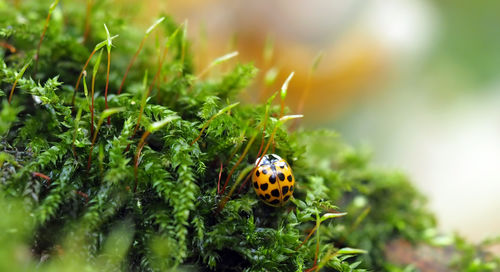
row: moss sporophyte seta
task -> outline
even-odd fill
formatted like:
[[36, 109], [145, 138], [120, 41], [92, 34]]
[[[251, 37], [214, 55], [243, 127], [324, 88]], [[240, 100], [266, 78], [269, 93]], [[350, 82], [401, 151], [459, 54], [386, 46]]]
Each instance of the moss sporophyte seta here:
[[[310, 130], [300, 127], [300, 113], [286, 108], [287, 85], [293, 83], [293, 73], [284, 81], [283, 86], [262, 105], [240, 101], [239, 94], [247, 91], [258, 71], [252, 64], [240, 63], [237, 52], [229, 52], [198, 70], [193, 64], [193, 53], [187, 39], [188, 23], [178, 24], [167, 14], [151, 21], [151, 27], [142, 29], [129, 26], [130, 14], [118, 14], [117, 1], [0, 1], [0, 208], [0, 244], [0, 271], [34, 270], [53, 271], [67, 270], [196, 271], [418, 271], [428, 259], [417, 254], [411, 264], [392, 257], [405, 245], [414, 248], [425, 245], [437, 250], [450, 249], [452, 255], [444, 266], [454, 271], [493, 271], [498, 268], [498, 260], [451, 234], [446, 240], [437, 232], [435, 218], [425, 207], [425, 200], [402, 173], [378, 168], [370, 163], [369, 154], [346, 145], [334, 131]], [[264, 204], [275, 200], [281, 204], [273, 207]], [[273, 81], [275, 77], [269, 76], [261, 80]], [[314, 60], [312, 73], [319, 62]]]

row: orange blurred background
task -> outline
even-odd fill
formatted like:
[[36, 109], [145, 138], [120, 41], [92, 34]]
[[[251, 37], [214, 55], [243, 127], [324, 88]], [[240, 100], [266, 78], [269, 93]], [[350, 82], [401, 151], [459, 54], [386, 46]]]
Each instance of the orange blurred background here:
[[[146, 29], [162, 12], [173, 15], [178, 22], [188, 20], [190, 37], [195, 55], [195, 66], [200, 71], [216, 58], [233, 51], [238, 51], [240, 56], [230, 62], [253, 62], [260, 71], [257, 79], [241, 98], [250, 102], [263, 101], [274, 91], [278, 90], [285, 78], [294, 70], [296, 74], [290, 83], [287, 104], [293, 113], [305, 113], [303, 125], [309, 127], [330, 127], [340, 132], [347, 141], [357, 146], [373, 148], [375, 162], [391, 168], [403, 169], [430, 200], [429, 206], [438, 216], [442, 231], [457, 231], [475, 241], [500, 234], [500, 219], [497, 212], [500, 208], [500, 172], [497, 165], [500, 160], [500, 35], [500, 18], [496, 11], [500, 10], [500, 1], [376, 0], [312, 0], [308, 1], [292, 0], [202, 0], [167, 1], [147, 0], [147, 4], [136, 5], [134, 1], [122, 1], [122, 11]], [[278, 74], [272, 84], [266, 84], [264, 78], [274, 70]], [[322, 57], [316, 71], [312, 69], [316, 56], [322, 51]]]
[[[338, 18], [329, 23], [330, 27], [317, 28], [332, 20], [328, 12], [322, 14], [316, 19], [325, 21], [309, 21], [315, 13], [321, 10], [321, 5], [331, 12], [338, 7], [327, 1], [240, 1], [217, 0], [203, 1], [194, 0], [184, 1], [171, 1], [149, 0], [135, 19], [146, 28], [155, 17], [151, 13], [161, 11], [172, 15], [180, 22], [188, 20], [190, 38], [195, 56], [195, 67], [201, 70], [216, 58], [233, 51], [239, 51], [238, 62], [253, 62], [260, 72], [256, 81], [242, 97], [252, 102], [263, 101], [279, 88], [288, 75], [294, 70], [295, 75], [289, 88], [286, 104], [296, 113], [302, 106], [306, 122], [327, 121], [339, 113], [357, 97], [373, 90], [373, 84], [379, 84], [383, 82], [382, 78], [387, 75], [388, 66], [384, 50], [372, 36], [361, 27], [352, 26], [342, 10], [338, 12]], [[265, 84], [265, 75], [273, 72], [277, 73], [273, 84]], [[317, 69], [311, 73], [313, 63], [320, 53], [322, 56]], [[349, 4], [344, 4], [346, 10], [352, 8]], [[309, 93], [303, 93], [309, 87]], [[302, 8], [308, 9], [304, 14]]]

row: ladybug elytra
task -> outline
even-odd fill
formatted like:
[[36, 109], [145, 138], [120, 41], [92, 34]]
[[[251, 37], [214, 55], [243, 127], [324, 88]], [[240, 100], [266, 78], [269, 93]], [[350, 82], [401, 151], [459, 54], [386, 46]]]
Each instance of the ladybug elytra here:
[[295, 180], [291, 168], [286, 161], [276, 154], [268, 154], [260, 158], [257, 159], [256, 164], [257, 164], [252, 177], [253, 186], [258, 196], [267, 204], [274, 207], [283, 206], [293, 194]]

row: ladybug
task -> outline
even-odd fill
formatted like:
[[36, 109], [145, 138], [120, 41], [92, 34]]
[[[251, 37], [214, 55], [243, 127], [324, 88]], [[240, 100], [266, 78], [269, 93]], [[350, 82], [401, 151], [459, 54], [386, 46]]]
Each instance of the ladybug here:
[[253, 186], [258, 196], [267, 204], [274, 207], [283, 206], [293, 194], [295, 180], [291, 168], [286, 161], [276, 154], [268, 154], [256, 160], [256, 168], [252, 176]]

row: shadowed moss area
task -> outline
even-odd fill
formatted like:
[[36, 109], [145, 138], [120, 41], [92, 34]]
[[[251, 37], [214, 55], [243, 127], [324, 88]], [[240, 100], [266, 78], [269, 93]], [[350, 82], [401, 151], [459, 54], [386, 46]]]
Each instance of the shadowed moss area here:
[[[0, 160], [0, 271], [36, 270], [47, 271], [104, 270], [157, 271], [174, 270], [185, 271], [424, 271], [429, 259], [417, 249], [425, 247], [448, 256], [437, 266], [456, 271], [493, 271], [498, 268], [498, 260], [455, 236], [437, 234], [434, 216], [425, 209], [425, 199], [412, 186], [403, 173], [372, 166], [369, 153], [346, 146], [334, 131], [290, 129], [291, 120], [285, 123], [279, 100], [265, 104], [238, 104], [238, 98], [259, 71], [251, 64], [238, 63], [234, 53], [217, 59], [207, 68], [194, 68], [186, 34], [187, 24], [178, 24], [165, 15], [148, 29], [136, 29], [116, 14], [113, 1], [63, 1], [59, 2], [35, 1], [8, 2], [0, 0]], [[264, 145], [290, 163], [296, 180], [295, 196], [283, 207], [270, 207], [259, 201], [252, 188], [244, 180]], [[227, 190], [220, 190], [227, 178]]]

